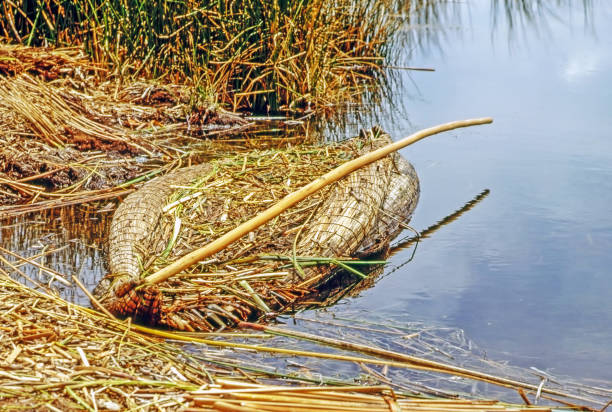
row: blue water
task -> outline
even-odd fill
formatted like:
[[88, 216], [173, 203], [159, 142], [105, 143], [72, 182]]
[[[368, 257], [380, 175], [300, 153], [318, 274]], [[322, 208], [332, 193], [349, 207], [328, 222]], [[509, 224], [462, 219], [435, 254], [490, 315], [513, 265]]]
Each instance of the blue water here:
[[[396, 111], [407, 115], [382, 124], [396, 139], [424, 127], [453, 120], [486, 116], [494, 117], [494, 124], [434, 136], [402, 151], [414, 164], [421, 178], [422, 194], [412, 224], [417, 229], [423, 229], [448, 214], [486, 188], [491, 192], [478, 206], [420, 243], [414, 259], [344, 306], [353, 310], [417, 318], [460, 328], [491, 357], [571, 376], [612, 379], [612, 140], [612, 15], [612, 2], [546, 2], [550, 13], [544, 12], [531, 23], [510, 28], [502, 12], [497, 14], [494, 26], [490, 1], [472, 1], [458, 4], [458, 14], [439, 36], [441, 45], [412, 50], [409, 62], [411, 66], [432, 67], [436, 72], [402, 72], [404, 86], [396, 96]], [[411, 249], [394, 255], [394, 266], [411, 257]]]

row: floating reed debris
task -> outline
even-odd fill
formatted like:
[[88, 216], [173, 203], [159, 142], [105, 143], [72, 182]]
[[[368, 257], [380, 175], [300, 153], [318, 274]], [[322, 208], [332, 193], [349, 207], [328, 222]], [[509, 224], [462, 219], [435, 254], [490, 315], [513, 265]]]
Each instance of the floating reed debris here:
[[[267, 411], [288, 410], [350, 410], [387, 411], [391, 406], [397, 410], [475, 410], [552, 411], [550, 407], [512, 405], [497, 401], [417, 397], [395, 391], [387, 385], [364, 386], [329, 380], [336, 387], [297, 383], [311, 380], [307, 376], [267, 373], [252, 363], [243, 369], [232, 361], [233, 353], [216, 352], [208, 348], [197, 360], [188, 352], [153, 335], [147, 336], [137, 332], [129, 322], [117, 322], [90, 310], [29, 288], [0, 273], [0, 308], [3, 325], [0, 329], [0, 403], [3, 409], [58, 410], [118, 410], [154, 408], [163, 411], [187, 410], [196, 411], [258, 410]], [[211, 341], [226, 344], [231, 347], [231, 342]]]

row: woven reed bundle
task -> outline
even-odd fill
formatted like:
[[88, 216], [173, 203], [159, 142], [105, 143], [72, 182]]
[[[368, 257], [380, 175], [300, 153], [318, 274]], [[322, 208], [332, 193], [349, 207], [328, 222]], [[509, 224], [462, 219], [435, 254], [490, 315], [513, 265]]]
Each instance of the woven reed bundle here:
[[341, 164], [390, 143], [390, 137], [374, 129], [366, 135], [330, 146], [301, 146], [297, 148], [239, 153], [201, 165], [183, 169], [152, 181], [126, 199], [115, 212], [109, 237], [109, 274], [96, 289], [95, 294], [110, 311], [120, 316], [131, 316], [140, 321], [186, 330], [217, 330], [232, 326], [242, 320], [254, 320], [272, 312], [295, 309], [305, 297], [311, 297], [318, 287], [344, 268], [361, 275], [351, 259], [360, 255], [384, 254], [390, 240], [401, 231], [402, 222], [407, 222], [418, 201], [419, 188], [416, 173], [409, 163], [395, 154], [360, 169], [307, 199], [200, 264], [156, 286], [138, 286], [142, 278], [200, 246], [209, 242], [267, 208], [273, 202]]

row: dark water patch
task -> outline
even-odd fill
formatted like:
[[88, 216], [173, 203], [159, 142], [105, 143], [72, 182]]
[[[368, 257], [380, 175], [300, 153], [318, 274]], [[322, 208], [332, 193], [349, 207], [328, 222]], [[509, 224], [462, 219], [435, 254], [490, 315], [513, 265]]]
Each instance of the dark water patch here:
[[[71, 276], [76, 275], [82, 283], [91, 290], [106, 272], [106, 262], [104, 248], [106, 232], [109, 221], [110, 211], [101, 212], [79, 208], [67, 208], [26, 215], [3, 220], [0, 230], [0, 246], [14, 254], [5, 251], [0, 255], [10, 263], [3, 262], [2, 267], [15, 278], [29, 286], [36, 287], [40, 285], [54, 291], [68, 301], [83, 305], [89, 305], [89, 299], [74, 283]], [[13, 254], [34, 261], [37, 265], [25, 262]], [[44, 268], [48, 268], [57, 273], [49, 273]], [[18, 268], [27, 278], [21, 275], [14, 267]], [[114, 207], [112, 203], [107, 205]]]

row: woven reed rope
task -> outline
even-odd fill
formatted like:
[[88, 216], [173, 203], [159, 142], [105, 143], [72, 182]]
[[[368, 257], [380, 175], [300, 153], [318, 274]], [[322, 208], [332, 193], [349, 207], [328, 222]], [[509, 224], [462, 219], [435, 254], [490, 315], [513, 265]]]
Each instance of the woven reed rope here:
[[[408, 222], [417, 204], [420, 191], [418, 178], [412, 165], [396, 152], [388, 157], [367, 166], [347, 176], [333, 185], [324, 202], [317, 210], [315, 218], [309, 223], [308, 228], [300, 239], [296, 249], [298, 255], [337, 257], [352, 257], [358, 255], [366, 255], [381, 254], [392, 239], [398, 235], [404, 224]], [[372, 151], [389, 143], [390, 139], [387, 137], [373, 140], [362, 152]], [[305, 279], [320, 275], [327, 268], [314, 267], [305, 270]], [[295, 276], [289, 276], [284, 281], [289, 282], [294, 281]], [[317, 284], [327, 280], [323, 277]]]
[[381, 252], [407, 225], [418, 203], [420, 192], [419, 180], [413, 165], [399, 154], [393, 153], [393, 168], [387, 192], [382, 205], [377, 216], [377, 222], [371, 228], [364, 238], [357, 251], [357, 255], [369, 255]]
[[[166, 175], [158, 177], [145, 184], [142, 188], [127, 197], [118, 207], [113, 216], [109, 232], [108, 247], [108, 263], [110, 273], [122, 277], [121, 281], [112, 283], [117, 286], [126, 281], [137, 281], [140, 275], [142, 263], [147, 257], [149, 251], [156, 248], [155, 243], [162, 241], [161, 236], [154, 235], [163, 232], [160, 217], [167, 198], [176, 189], [172, 186], [188, 182], [207, 172], [212, 168], [208, 163], [179, 169]], [[94, 291], [94, 295], [99, 298], [109, 291], [112, 278], [107, 277], [100, 282]]]
[[[387, 157], [350, 174], [333, 185], [324, 202], [317, 211], [315, 220], [311, 221], [308, 229], [298, 243], [297, 250], [299, 254], [306, 251], [313, 256], [351, 256], [358, 248], [375, 223], [390, 184], [393, 160]], [[377, 139], [371, 148], [373, 150], [383, 145], [385, 139]]]

